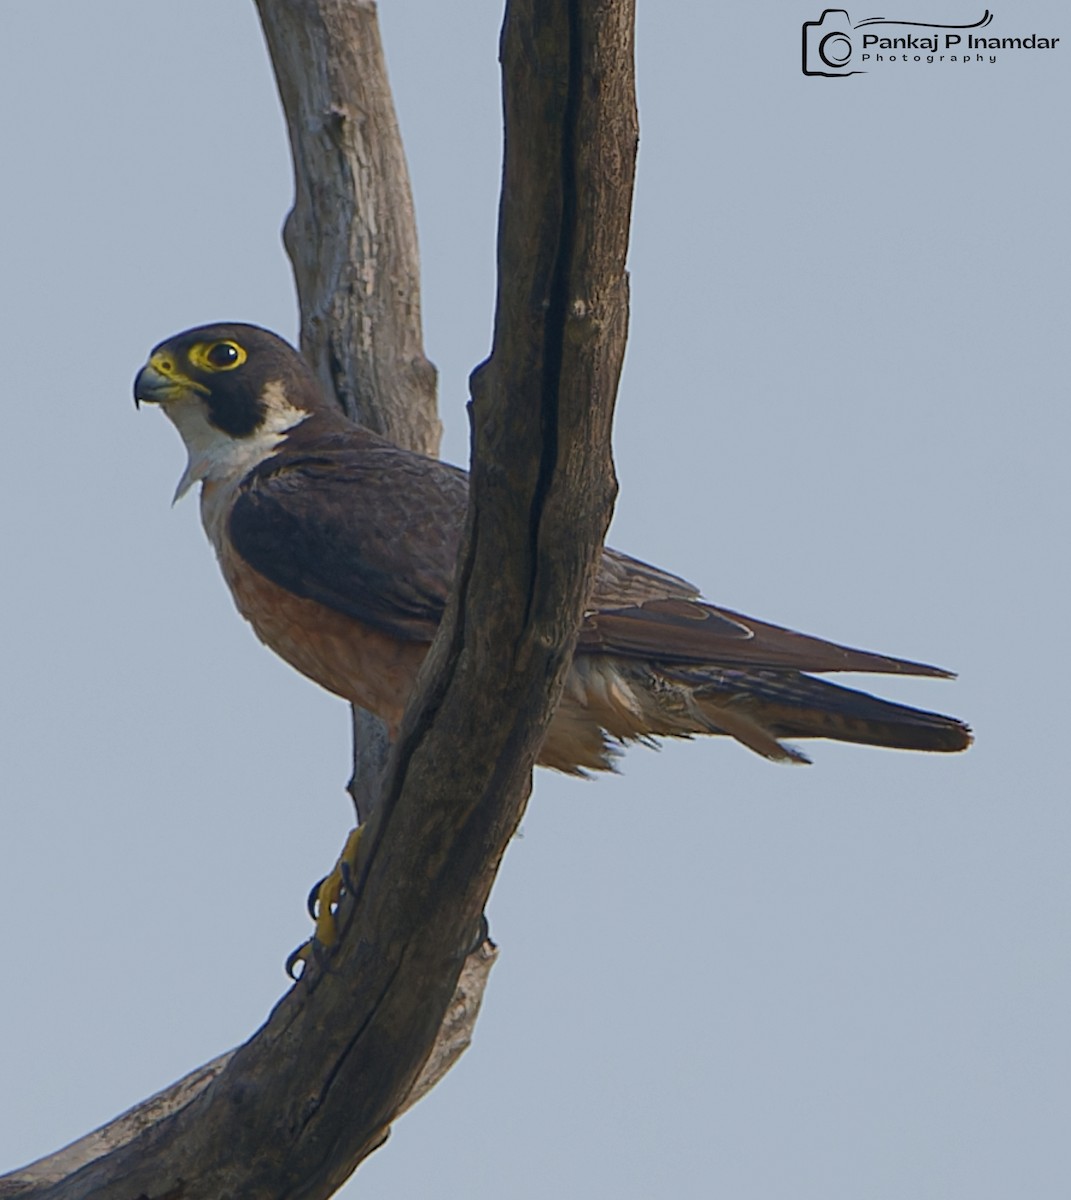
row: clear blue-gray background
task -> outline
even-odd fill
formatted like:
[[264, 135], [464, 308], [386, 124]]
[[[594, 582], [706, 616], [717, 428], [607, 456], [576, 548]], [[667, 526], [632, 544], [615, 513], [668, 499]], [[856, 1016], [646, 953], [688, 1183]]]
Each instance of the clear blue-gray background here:
[[[731, 1197], [735, 1200], [1056, 1200], [1071, 1190], [1069, 1033], [1067, 498], [1068, 145], [1071, 15], [1054, 1], [999, 7], [989, 35], [1061, 35], [1056, 51], [1003, 53], [996, 64], [893, 64], [847, 80], [808, 79], [800, 72], [800, 27], [820, 6], [648, 3], [637, 23], [641, 143], [631, 259], [634, 305], [615, 439], [621, 487], [612, 543], [695, 579], [714, 600], [806, 631], [959, 669], [959, 682], [879, 681], [883, 693], [969, 718], [979, 739], [969, 755], [945, 759], [815, 743], [813, 768], [778, 768], [720, 740], [630, 752], [622, 776], [586, 784], [540, 773], [522, 831], [508, 853], [489, 911], [501, 952], [471, 1052], [349, 1184], [348, 1193], [391, 1197]], [[2, 798], [0, 805], [0, 1164], [9, 1168], [56, 1148], [250, 1034], [284, 988], [283, 959], [308, 933], [303, 897], [333, 860], [347, 830], [348, 711], [263, 650], [233, 610], [190, 501], [168, 508], [184, 452], [159, 412], [134, 413], [129, 383], [154, 342], [195, 322], [236, 317], [296, 336], [296, 303], [278, 232], [292, 195], [288, 146], [253, 6], [237, 0], [15, 3], [0, 5], [0, 292], [3, 301]], [[465, 461], [467, 373], [489, 350], [500, 137], [496, 3], [383, 2], [380, 16], [415, 192], [421, 238], [427, 351], [440, 367], [446, 458]], [[953, 3], [905, 6], [904, 18], [973, 21], [981, 12]]]

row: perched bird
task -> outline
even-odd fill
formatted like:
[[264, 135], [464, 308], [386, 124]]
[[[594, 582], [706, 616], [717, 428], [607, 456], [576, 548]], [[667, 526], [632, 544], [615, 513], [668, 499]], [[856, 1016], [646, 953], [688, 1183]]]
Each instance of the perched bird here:
[[[301, 355], [269, 331], [245, 324], [220, 324], [191, 329], [157, 345], [135, 381], [135, 401], [158, 403], [184, 439], [189, 459], [175, 498], [200, 481], [202, 521], [237, 606], [261, 640], [299, 671], [345, 699], [379, 714], [394, 734], [448, 598], [467, 500], [467, 475], [457, 468], [399, 447], [346, 418], [324, 396]], [[806, 762], [806, 756], [781, 738], [822, 738], [915, 750], [960, 751], [970, 745], [970, 730], [956, 719], [889, 702], [811, 677], [810, 672], [856, 671], [947, 677], [942, 669], [845, 647], [774, 626], [704, 602], [695, 587], [680, 578], [610, 549], [605, 550], [561, 703], [541, 750], [540, 763], [570, 773], [609, 769], [623, 744], [668, 736], [727, 734], [768, 759]]]

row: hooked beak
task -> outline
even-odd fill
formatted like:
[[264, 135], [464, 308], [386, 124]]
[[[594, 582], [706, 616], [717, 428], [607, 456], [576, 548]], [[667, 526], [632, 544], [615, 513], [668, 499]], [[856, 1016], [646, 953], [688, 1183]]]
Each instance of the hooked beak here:
[[142, 402], [163, 404], [191, 397], [196, 394], [207, 395], [210, 389], [190, 378], [177, 369], [171, 356], [162, 352], [156, 352], [139, 372], [134, 383], [134, 404], [139, 409]]

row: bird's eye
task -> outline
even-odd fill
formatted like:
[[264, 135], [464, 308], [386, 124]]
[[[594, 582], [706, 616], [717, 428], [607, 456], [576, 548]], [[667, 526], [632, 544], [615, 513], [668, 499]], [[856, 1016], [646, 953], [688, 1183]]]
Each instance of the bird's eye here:
[[213, 344], [207, 348], [205, 355], [205, 363], [218, 370], [227, 370], [238, 366], [245, 358], [245, 353], [239, 345], [230, 341], [222, 341]]
[[243, 364], [247, 357], [247, 351], [238, 343], [229, 339], [212, 342], [200, 342], [191, 346], [188, 351], [189, 362], [198, 371], [209, 373], [232, 370]]

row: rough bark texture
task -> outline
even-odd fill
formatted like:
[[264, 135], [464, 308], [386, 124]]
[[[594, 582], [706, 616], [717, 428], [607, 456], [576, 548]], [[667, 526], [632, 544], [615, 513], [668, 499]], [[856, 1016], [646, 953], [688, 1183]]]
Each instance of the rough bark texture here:
[[[57, 1152], [0, 1178], [0, 1197], [91, 1197], [100, 1194], [98, 1180], [115, 1178], [113, 1154], [190, 1104], [221, 1074], [237, 1053], [233, 1049], [199, 1068], [98, 1129]], [[468, 1047], [488, 975], [498, 952], [488, 940], [467, 958], [432, 1053], [395, 1117], [400, 1116], [430, 1090]], [[149, 1200], [165, 1200], [169, 1197], [222, 1196], [202, 1187], [200, 1180], [190, 1179], [183, 1190], [142, 1193]], [[271, 1191], [247, 1192], [242, 1172], [236, 1172], [238, 1195], [271, 1195]], [[134, 1197], [124, 1189], [125, 1180], [117, 1177], [118, 1188], [106, 1194]], [[312, 1196], [329, 1196], [335, 1187], [307, 1193]]]
[[[505, 81], [506, 153], [499, 235], [499, 289], [493, 354], [473, 378], [473, 487], [457, 586], [389, 763], [382, 794], [363, 838], [353, 892], [342, 907], [343, 937], [327, 962], [315, 962], [249, 1042], [80, 1144], [0, 1181], [0, 1196], [134, 1198], [325, 1197], [386, 1137], [390, 1121], [428, 1084], [425, 1066], [436, 1043], [459, 1049], [467, 1040], [466, 988], [479, 989], [493, 952], [483, 941], [482, 913], [505, 846], [523, 814], [535, 755], [556, 705], [615, 492], [609, 445], [611, 411], [624, 348], [628, 296], [624, 270], [636, 136], [632, 73], [632, 14], [630, 1], [520, 0], [509, 7], [501, 46]], [[312, 21], [370, 7], [326, 0], [288, 6]], [[332, 51], [310, 33], [306, 55]]]
[[[365, 0], [256, 0], [287, 120], [295, 177], [295, 202], [284, 226], [284, 241], [293, 266], [301, 313], [301, 348], [327, 391], [348, 415], [405, 447], [437, 455], [442, 431], [436, 408], [436, 370], [423, 354], [417, 236], [409, 177], [389, 86], [374, 4]], [[378, 799], [387, 747], [386, 727], [373, 714], [353, 708], [354, 773], [349, 786], [359, 820], [366, 821]]]
[[366, 0], [256, 0], [288, 123], [295, 176], [295, 201], [284, 228], [284, 241], [294, 269], [302, 320], [301, 348], [327, 390], [350, 416], [401, 445], [430, 454], [438, 453], [441, 430], [436, 408], [436, 372], [424, 355], [420, 314], [419, 259], [410, 183], [389, 86], [374, 4]]

